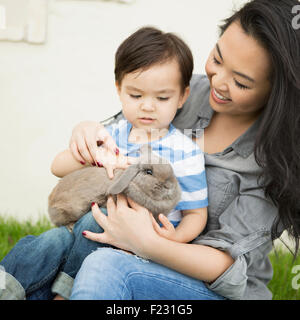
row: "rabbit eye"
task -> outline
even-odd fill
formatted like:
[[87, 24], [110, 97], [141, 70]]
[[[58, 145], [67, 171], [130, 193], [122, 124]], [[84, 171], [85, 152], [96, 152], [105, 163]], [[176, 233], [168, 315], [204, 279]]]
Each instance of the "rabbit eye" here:
[[153, 175], [153, 171], [150, 169], [146, 169], [146, 173], [150, 175]]

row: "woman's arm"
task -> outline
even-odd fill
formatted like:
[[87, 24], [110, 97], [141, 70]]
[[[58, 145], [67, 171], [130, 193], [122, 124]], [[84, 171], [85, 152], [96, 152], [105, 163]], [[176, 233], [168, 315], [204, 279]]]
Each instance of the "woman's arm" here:
[[[107, 170], [107, 174], [110, 179], [113, 179], [114, 175], [114, 169], [118, 168], [125, 169], [131, 164], [135, 163], [136, 159], [131, 157], [127, 157], [121, 154], [117, 155], [109, 150], [103, 147], [104, 148], [98, 148], [97, 153], [96, 153], [101, 162], [97, 162], [97, 167], [103, 167]], [[72, 153], [69, 149], [67, 149], [57, 155], [53, 161], [51, 167], [51, 171], [55, 176], [59, 177], [63, 177], [68, 174], [76, 170], [83, 168], [84, 164], [79, 163]], [[85, 166], [89, 166], [88, 162]]]
[[73, 155], [69, 149], [68, 149], [59, 153], [54, 159], [51, 166], [51, 172], [56, 176], [61, 178], [70, 173], [83, 167], [83, 164], [82, 164], [75, 159]]
[[147, 242], [143, 253], [147, 259], [149, 259], [182, 273], [195, 278], [209, 283], [213, 282], [231, 266], [235, 260], [227, 253], [211, 247], [200, 245], [175, 242], [158, 236], [153, 239], [151, 245]]
[[87, 231], [83, 233], [86, 238], [96, 241], [113, 245], [121, 249], [133, 252], [138, 255], [164, 265], [177, 271], [198, 279], [208, 282], [212, 282], [228, 269], [234, 261], [228, 253], [206, 246], [182, 243], [169, 240], [159, 236], [153, 228], [151, 216], [148, 210], [138, 205], [130, 199], [126, 200], [124, 196], [118, 194], [116, 205], [111, 197], [107, 203], [108, 217], [101, 212], [96, 204], [92, 206], [93, 215], [96, 220], [104, 230], [104, 233], [97, 234]]

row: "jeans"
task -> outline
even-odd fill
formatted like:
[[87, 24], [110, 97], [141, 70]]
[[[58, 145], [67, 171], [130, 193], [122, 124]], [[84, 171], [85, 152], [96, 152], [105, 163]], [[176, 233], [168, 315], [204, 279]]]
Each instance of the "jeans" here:
[[203, 300], [210, 299], [225, 299], [207, 288], [204, 283], [157, 264], [111, 248], [107, 245], [91, 241], [82, 236], [82, 231], [87, 230], [99, 233], [104, 231], [95, 221], [90, 211], [75, 223], [72, 234], [66, 227], [55, 228], [45, 232], [39, 236], [27, 236], [19, 241], [0, 263], [0, 272], [5, 269], [6, 277], [6, 289], [0, 289], [0, 299], [50, 300], [57, 294], [69, 299], [74, 279], [79, 269], [71, 299], [199, 299]]
[[[74, 226], [72, 234], [66, 227], [53, 228], [36, 237], [31, 235], [22, 238], [4, 258], [0, 264], [2, 270], [5, 270], [6, 276], [6, 290], [0, 290], [0, 299], [26, 299], [30, 300], [43, 299], [52, 299], [57, 293], [67, 298], [73, 285], [73, 281], [85, 257], [98, 248], [105, 245], [89, 240], [82, 236], [82, 231], [87, 230], [98, 233], [104, 230], [94, 221], [91, 211], [78, 220]], [[60, 288], [61, 292], [52, 290], [54, 282], [57, 289]]]
[[121, 251], [110, 248], [100, 248], [89, 255], [84, 261], [75, 279], [70, 299], [77, 300], [224, 300], [225, 298], [208, 289], [202, 281], [187, 276], [158, 264]]

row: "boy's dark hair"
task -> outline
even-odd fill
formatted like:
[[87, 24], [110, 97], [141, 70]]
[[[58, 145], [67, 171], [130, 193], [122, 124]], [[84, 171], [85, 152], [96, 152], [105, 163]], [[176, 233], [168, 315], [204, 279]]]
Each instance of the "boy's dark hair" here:
[[191, 51], [184, 41], [174, 34], [170, 33], [165, 33], [153, 27], [142, 27], [122, 42], [118, 49], [115, 56], [115, 80], [120, 85], [125, 75], [140, 69], [146, 69], [155, 64], [162, 63], [175, 58], [177, 60], [181, 74], [181, 85], [182, 91], [189, 86], [192, 75], [194, 63]]

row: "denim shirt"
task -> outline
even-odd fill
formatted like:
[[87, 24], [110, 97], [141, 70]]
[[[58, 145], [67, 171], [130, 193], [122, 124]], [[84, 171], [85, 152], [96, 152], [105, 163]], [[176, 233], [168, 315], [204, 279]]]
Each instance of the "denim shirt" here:
[[[254, 145], [255, 135], [261, 119], [258, 119], [246, 132], [222, 152], [211, 154], [205, 153], [205, 162], [208, 190], [208, 219], [206, 229], [192, 242], [196, 244], [210, 246], [229, 253], [234, 260], [233, 264], [219, 277], [212, 283], [206, 284], [208, 288], [229, 299], [245, 299], [249, 300], [266, 299], [272, 299], [272, 295], [267, 286], [273, 275], [272, 267], [268, 255], [272, 248], [271, 233], [271, 227], [277, 215], [278, 211], [272, 202], [265, 197], [263, 189], [258, 186], [257, 178], [261, 172], [261, 168], [257, 164], [254, 157]], [[194, 75], [191, 81], [191, 93], [183, 108], [178, 111], [172, 124], [180, 130], [191, 129], [195, 132], [199, 129], [205, 129], [209, 124], [214, 112], [209, 103], [210, 85], [206, 76], [200, 75]], [[124, 116], [120, 112], [113, 120], [114, 121]]]

